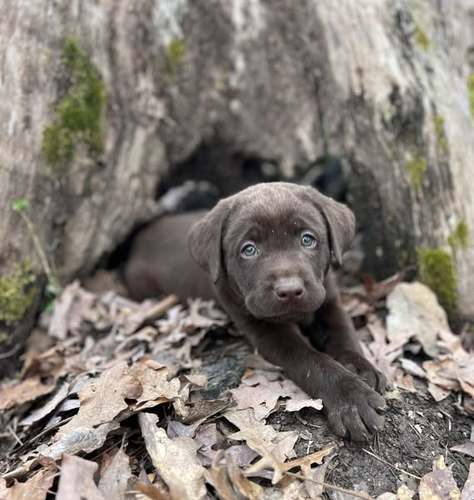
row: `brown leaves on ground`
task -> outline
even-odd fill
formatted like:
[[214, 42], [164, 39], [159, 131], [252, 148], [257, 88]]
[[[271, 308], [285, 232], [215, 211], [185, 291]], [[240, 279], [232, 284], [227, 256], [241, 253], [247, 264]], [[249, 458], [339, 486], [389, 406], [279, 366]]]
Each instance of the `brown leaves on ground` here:
[[25, 380], [19, 383], [4, 386], [0, 390], [0, 411], [7, 410], [20, 405], [34, 401], [39, 398], [52, 392], [55, 387], [55, 383], [43, 383], [40, 377], [36, 376]]
[[5, 484], [2, 484], [0, 479], [0, 498], [3, 500], [45, 500], [57, 474], [57, 468], [53, 465], [49, 464], [45, 468], [41, 469], [33, 475], [24, 483], [16, 482], [11, 488], [6, 488]]
[[240, 386], [230, 391], [234, 400], [237, 402], [237, 408], [242, 409], [253, 408], [255, 419], [260, 420], [265, 418], [278, 408], [277, 403], [281, 400], [285, 400], [283, 408], [287, 411], [298, 411], [303, 408], [311, 407], [317, 410], [321, 410], [323, 405], [321, 399], [312, 399], [291, 381], [283, 377], [279, 371], [250, 370], [242, 378]]
[[143, 391], [142, 385], [129, 367], [126, 362], [119, 362], [116, 365], [102, 373], [97, 380], [85, 386], [79, 393], [80, 406], [79, 411], [70, 421], [59, 430], [58, 437], [64, 436], [69, 432], [79, 427], [93, 428], [105, 423], [112, 421], [116, 416], [128, 407], [126, 400], [138, 400]]
[[108, 497], [104, 497], [96, 485], [94, 479], [94, 475], [98, 469], [98, 464], [94, 462], [86, 460], [76, 456], [64, 455], [62, 460], [61, 473], [56, 500], [80, 500], [84, 499], [91, 500], [104, 500]]
[[[92, 294], [73, 282], [56, 303], [52, 316], [46, 313], [42, 319], [55, 343], [44, 352], [28, 351], [19, 381], [0, 387], [0, 411], [7, 411], [20, 421], [18, 442], [10, 449], [17, 453], [16, 469], [10, 471], [0, 483], [0, 499], [46, 499], [47, 492], [58, 484], [57, 499], [194, 499], [205, 498], [209, 491], [223, 499], [318, 499], [333, 486], [324, 483], [331, 458], [337, 455], [338, 444], [330, 444], [304, 456], [296, 456], [295, 446], [299, 437], [295, 431], [278, 431], [265, 420], [276, 410], [295, 412], [308, 408], [322, 409], [321, 401], [309, 398], [278, 369], [255, 355], [250, 356], [240, 385], [212, 400], [204, 399], [200, 390], [208, 385], [208, 377], [199, 372], [200, 360], [194, 349], [212, 329], [227, 324], [226, 316], [210, 301], [190, 301], [187, 308], [177, 303], [174, 297], [137, 304], [114, 293]], [[399, 284], [399, 276], [382, 283], [366, 282], [366, 291], [350, 293], [346, 305], [354, 317], [364, 318], [364, 330], [369, 338], [364, 348], [369, 359], [395, 384], [404, 390], [417, 391], [417, 380], [426, 383], [436, 400], [455, 390], [464, 396], [464, 406], [474, 409], [474, 365], [472, 355], [464, 350], [458, 338], [450, 332], [430, 293], [417, 284]], [[472, 500], [474, 487], [473, 467], [462, 492], [454, 482], [450, 468], [438, 459], [432, 471], [421, 478], [419, 495], [421, 500], [443, 500], [450, 494], [462, 500]], [[376, 315], [376, 306], [388, 294], [390, 312], [388, 326]], [[421, 366], [411, 354], [421, 349], [434, 357]], [[402, 485], [397, 493], [383, 498], [408, 499], [411, 491]], [[472, 440], [451, 449], [472, 456]], [[53, 479], [59, 474], [59, 483]]]
[[197, 445], [191, 438], [181, 437], [169, 439], [164, 428], [157, 428], [158, 416], [142, 412], [139, 416], [140, 428], [145, 441], [146, 448], [156, 469], [169, 488], [171, 500], [198, 500], [204, 498], [206, 494], [204, 482], [204, 474], [205, 470], [199, 463], [197, 459]]

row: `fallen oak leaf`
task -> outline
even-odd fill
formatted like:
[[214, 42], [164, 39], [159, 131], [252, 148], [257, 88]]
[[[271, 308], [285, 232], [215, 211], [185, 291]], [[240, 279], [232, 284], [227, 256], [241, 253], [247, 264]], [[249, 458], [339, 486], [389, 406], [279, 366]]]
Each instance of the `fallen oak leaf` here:
[[[87, 427], [76, 427], [61, 436], [59, 440], [48, 446], [43, 444], [34, 450], [33, 454], [49, 457], [55, 460], [60, 459], [63, 454], [68, 454], [73, 455], [82, 452], [89, 453], [103, 446], [107, 437], [110, 432], [119, 428], [120, 426], [118, 422], [110, 422], [102, 424], [95, 428]], [[26, 457], [31, 456], [29, 453]]]
[[64, 340], [69, 332], [74, 333], [78, 333], [83, 319], [83, 312], [91, 308], [97, 299], [96, 295], [83, 289], [78, 281], [74, 281], [65, 288], [60, 296], [55, 301], [52, 315], [48, 331], [49, 335], [58, 339]]
[[171, 378], [169, 372], [168, 368], [151, 359], [142, 359], [132, 366], [129, 374], [136, 379], [141, 384], [142, 390], [141, 394], [137, 398], [137, 404], [158, 399], [166, 399], [170, 401], [178, 397], [180, 393], [181, 384], [178, 378]]
[[272, 468], [274, 472], [272, 484], [276, 484], [277, 480], [281, 479], [282, 473], [280, 466], [287, 458], [291, 458], [294, 454], [293, 448], [299, 436], [293, 431], [278, 432], [271, 427], [256, 419], [251, 408], [246, 410], [230, 410], [225, 413], [224, 417], [237, 427], [239, 431], [228, 436], [228, 438], [241, 441], [246, 441], [247, 445], [259, 454], [262, 458], [251, 466], [252, 472], [257, 472], [267, 468]]
[[469, 472], [468, 477], [465, 483], [461, 494], [461, 499], [459, 500], [472, 500], [474, 497], [474, 463], [471, 463], [469, 468]]
[[334, 444], [323, 449], [306, 456], [294, 459], [287, 462], [275, 463], [270, 464], [268, 461], [261, 461], [256, 463], [246, 470], [246, 475], [252, 475], [266, 467], [270, 466], [274, 469], [274, 473], [272, 481], [272, 484], [276, 484], [282, 479], [284, 474], [294, 468], [300, 468], [305, 478], [311, 478], [311, 468], [313, 464], [321, 464], [324, 458], [332, 453], [336, 449], [336, 445]]
[[33, 401], [52, 392], [56, 386], [56, 381], [43, 383], [40, 376], [35, 376], [13, 384], [3, 386], [0, 390], [0, 411], [11, 409]]
[[99, 489], [105, 498], [110, 498], [116, 500], [125, 500], [128, 490], [128, 484], [129, 480], [132, 476], [129, 458], [123, 449], [119, 448], [109, 463], [102, 467], [101, 474], [98, 486]]
[[70, 383], [64, 382], [60, 387], [48, 400], [45, 404], [35, 410], [29, 415], [20, 421], [20, 425], [25, 426], [30, 426], [47, 416], [51, 413], [66, 399], [69, 394]]
[[157, 427], [158, 417], [152, 414], [140, 413], [138, 418], [147, 451], [153, 463], [161, 477], [168, 486], [172, 500], [197, 500], [205, 497], [206, 493], [204, 482], [204, 469], [198, 462], [196, 445], [192, 439], [183, 437], [172, 440], [168, 438], [164, 429]]
[[462, 444], [451, 447], [450, 450], [453, 451], [467, 455], [473, 458], [474, 458], [474, 442], [470, 440]]
[[226, 464], [220, 464], [223, 451], [219, 450], [210, 468], [205, 471], [205, 476], [206, 482], [212, 485], [216, 491], [219, 499], [224, 500], [239, 500], [232, 486], [227, 469]]
[[78, 413], [69, 422], [59, 429], [55, 437], [60, 438], [69, 432], [79, 427], [94, 427], [112, 421], [119, 413], [128, 408], [127, 399], [137, 400], [142, 395], [142, 386], [131, 370], [124, 361], [116, 364], [102, 373], [96, 380], [82, 388], [79, 393], [79, 399], [81, 403]]
[[230, 390], [233, 398], [237, 403], [237, 409], [244, 409], [253, 408], [255, 419], [262, 420], [277, 409], [277, 404], [280, 398], [285, 400], [285, 410], [290, 412], [299, 410], [305, 407], [311, 407], [317, 410], [321, 410], [323, 405], [321, 399], [312, 399], [290, 380], [286, 379], [280, 380], [282, 376], [280, 372], [274, 371], [268, 372], [257, 370], [254, 372], [247, 372], [247, 376], [244, 376], [239, 387]]
[[237, 464], [233, 460], [232, 456], [226, 454], [225, 456], [227, 464], [228, 475], [233, 485], [234, 489], [243, 497], [250, 500], [259, 500], [262, 498], [264, 490], [261, 486], [245, 477], [245, 476]]
[[0, 497], [4, 500], [45, 500], [53, 484], [54, 479], [57, 473], [57, 466], [49, 465], [46, 467], [41, 469], [24, 483], [15, 482], [13, 486], [9, 488], [6, 488], [6, 484], [0, 485]]
[[450, 332], [446, 314], [439, 304], [435, 295], [427, 286], [417, 282], [411, 283], [399, 283], [388, 296], [386, 303], [389, 313], [387, 317], [387, 331], [388, 339], [392, 341], [399, 339], [406, 342], [413, 337], [421, 344], [425, 353], [431, 357], [439, 356], [440, 350], [438, 343], [438, 338], [443, 331]]
[[452, 470], [452, 466], [447, 467], [445, 463], [442, 454], [433, 463], [433, 471], [422, 477], [419, 486], [419, 494], [420, 500], [432, 500], [459, 499], [461, 494], [453, 477]]
[[98, 468], [97, 463], [78, 457], [66, 454], [63, 457], [61, 468], [61, 472], [56, 500], [104, 500], [106, 499], [97, 487], [93, 477]]

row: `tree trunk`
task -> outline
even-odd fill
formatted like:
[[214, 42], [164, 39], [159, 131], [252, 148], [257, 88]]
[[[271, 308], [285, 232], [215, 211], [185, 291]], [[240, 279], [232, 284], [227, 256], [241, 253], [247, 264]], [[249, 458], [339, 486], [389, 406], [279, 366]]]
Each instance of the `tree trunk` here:
[[152, 216], [159, 179], [198, 150], [201, 145], [226, 144], [229, 154], [275, 161], [283, 178], [328, 155], [341, 158], [351, 170], [350, 198], [364, 233], [368, 267], [383, 276], [407, 264], [417, 263], [425, 280], [435, 287], [447, 307], [474, 316], [474, 209], [472, 181], [474, 174], [474, 9], [472, 0], [355, 1], [211, 0], [143, 0], [139, 2], [117, 2], [113, 0], [30, 0], [26, 2], [3, 0], [0, 7], [0, 273], [0, 302], [11, 314], [0, 312], [0, 320], [11, 325], [26, 309], [12, 299], [12, 289], [31, 290], [30, 274], [58, 274], [63, 282], [92, 269], [101, 257], [114, 249], [136, 223]]

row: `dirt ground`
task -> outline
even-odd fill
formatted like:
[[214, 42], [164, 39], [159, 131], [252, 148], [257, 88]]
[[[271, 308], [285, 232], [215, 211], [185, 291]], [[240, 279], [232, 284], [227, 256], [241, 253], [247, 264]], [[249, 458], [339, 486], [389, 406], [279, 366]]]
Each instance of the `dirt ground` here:
[[[412, 485], [416, 492], [416, 482], [425, 474], [432, 470], [433, 459], [443, 454], [446, 463], [453, 466], [453, 476], [460, 487], [467, 479], [471, 459], [467, 456], [450, 450], [450, 448], [469, 439], [474, 421], [457, 405], [457, 398], [454, 394], [436, 404], [427, 391], [424, 382], [416, 385], [419, 392], [389, 391], [388, 409], [385, 415], [385, 427], [369, 444], [361, 445], [345, 441], [329, 465], [326, 480], [330, 483], [376, 496], [386, 492], [396, 491], [401, 484]], [[214, 398], [237, 386], [245, 369], [245, 360], [251, 352], [251, 348], [243, 338], [230, 337], [224, 330], [220, 330], [202, 347], [203, 371], [209, 376], [209, 386], [205, 397]], [[295, 449], [298, 456], [303, 456], [313, 452], [336, 440], [322, 414], [308, 407], [297, 413], [275, 412], [266, 421], [279, 431], [293, 430], [300, 434]], [[342, 493], [331, 492], [334, 498], [343, 499]]]

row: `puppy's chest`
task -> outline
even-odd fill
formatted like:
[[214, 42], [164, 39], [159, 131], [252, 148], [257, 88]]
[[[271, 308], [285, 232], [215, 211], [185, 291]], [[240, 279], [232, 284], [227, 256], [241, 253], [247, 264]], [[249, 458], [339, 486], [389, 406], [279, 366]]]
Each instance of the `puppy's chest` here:
[[316, 311], [308, 321], [298, 323], [302, 334], [308, 338], [313, 346], [318, 350], [324, 351], [326, 345], [330, 334], [329, 328], [325, 327], [322, 321], [318, 318], [318, 314]]

